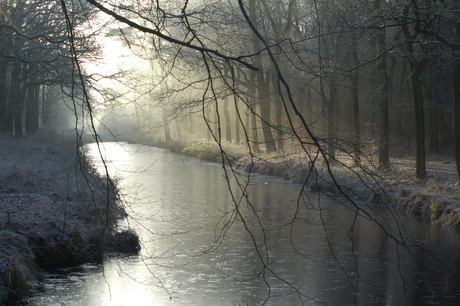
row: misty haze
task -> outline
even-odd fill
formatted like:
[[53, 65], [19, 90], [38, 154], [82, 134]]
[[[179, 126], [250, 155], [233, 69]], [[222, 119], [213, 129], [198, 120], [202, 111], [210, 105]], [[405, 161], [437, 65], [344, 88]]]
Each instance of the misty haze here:
[[460, 4], [456, 1], [413, 1], [239, 0], [235, 1], [29, 0], [2, 0], [0, 10], [0, 305], [457, 305], [460, 300]]

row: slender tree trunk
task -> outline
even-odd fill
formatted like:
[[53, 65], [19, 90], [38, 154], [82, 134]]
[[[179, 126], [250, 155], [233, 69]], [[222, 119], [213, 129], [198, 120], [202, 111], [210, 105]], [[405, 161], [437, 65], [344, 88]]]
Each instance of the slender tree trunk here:
[[235, 111], [236, 109], [235, 116], [235, 143], [239, 144], [241, 140], [240, 139], [240, 127], [241, 123], [240, 120], [244, 119], [240, 117], [241, 115], [240, 111], [239, 110], [238, 98], [236, 94], [234, 92], [233, 96], [234, 102]]
[[[305, 108], [302, 114], [302, 116], [304, 116], [306, 123], [310, 129], [313, 127], [313, 123], [314, 121], [313, 116], [312, 97], [312, 93], [311, 86], [308, 86], [306, 91], [305, 104]], [[304, 126], [302, 137], [303, 135], [303, 140], [305, 141], [310, 138], [310, 137], [307, 132], [305, 127]]]
[[181, 122], [179, 118], [177, 118], [174, 120], [175, 122], [177, 137], [180, 140], [182, 137], [182, 131]]
[[[456, 63], [453, 67], [452, 73], [453, 73], [452, 77], [452, 81], [454, 94], [454, 134], [455, 152], [455, 156], [457, 171], [459, 180], [460, 182], [460, 63]], [[460, 31], [460, 25], [459, 28]]]
[[354, 155], [355, 163], [359, 163], [361, 156], [361, 146], [360, 123], [359, 95], [359, 71], [358, 67], [359, 61], [358, 52], [356, 43], [352, 43], [352, 56], [353, 60], [354, 70], [351, 77], [351, 94], [352, 106], [353, 128], [353, 143]]
[[418, 69], [420, 64], [413, 67], [412, 77], [411, 78], [413, 89], [413, 98], [415, 118], [416, 142], [416, 177], [420, 179], [425, 178], [427, 174], [426, 170], [425, 149], [425, 125], [424, 112], [423, 99], [421, 79], [421, 71]]
[[39, 128], [39, 97], [40, 87], [38, 84], [34, 84], [28, 86], [26, 101], [26, 111], [27, 113], [25, 125], [26, 125], [26, 130], [28, 134], [37, 132]]
[[327, 131], [328, 135], [328, 153], [330, 161], [334, 161], [336, 158], [335, 147], [333, 143], [333, 139], [336, 139], [335, 132], [335, 117], [337, 101], [336, 102], [337, 96], [337, 94], [335, 85], [331, 82], [329, 84], [329, 99], [328, 114], [327, 118], [328, 122], [327, 128], [328, 127]]
[[217, 99], [214, 104], [211, 105], [214, 106], [213, 115], [213, 124], [212, 124], [214, 136], [215, 137], [220, 141], [222, 136], [221, 131], [221, 125], [219, 109], [219, 105]]
[[305, 116], [307, 124], [312, 125], [313, 121], [312, 108], [312, 93], [311, 88], [309, 85], [306, 92], [305, 103], [305, 109], [303, 115], [304, 116]]
[[50, 116], [47, 111], [48, 101], [49, 100], [48, 98], [50, 94], [50, 87], [48, 86], [42, 85], [41, 98], [41, 106], [40, 104], [41, 110], [40, 108], [41, 116], [41, 127], [44, 127], [49, 125], [49, 118]]
[[[389, 59], [391, 63], [388, 69], [387, 68], [388, 76], [388, 92], [387, 96], [388, 104], [388, 113], [389, 111], [388, 120], [388, 137], [390, 137], [395, 134], [396, 126], [395, 128], [394, 120], [393, 116], [389, 115], [391, 114], [391, 110], [394, 106], [395, 100], [394, 88], [395, 74], [396, 66], [397, 62], [395, 57], [393, 56], [387, 56], [387, 59]], [[389, 151], [390, 149], [390, 143], [389, 145]]]
[[[440, 136], [440, 146], [452, 144], [452, 138], [454, 138], [453, 134], [454, 134], [452, 121], [454, 116], [446, 116], [443, 105], [444, 104], [441, 100], [439, 104], [438, 115], [438, 121]], [[451, 103], [448, 104], [451, 105]]]
[[251, 125], [253, 146], [254, 152], [260, 152], [259, 139], [258, 132], [257, 121], [256, 117], [255, 112], [251, 110], [250, 116], [251, 118]]
[[[377, 141], [377, 137], [378, 138], [376, 125], [378, 121], [377, 113], [378, 111], [378, 99], [376, 98], [377, 94], [372, 96], [372, 100], [368, 102], [372, 105], [368, 119], [371, 124], [368, 128], [368, 133], [372, 141]], [[369, 82], [370, 91], [373, 93], [377, 93], [379, 90], [377, 69], [372, 69]], [[376, 40], [372, 39], [369, 43], [370, 43], [370, 52], [378, 54], [377, 44]]]
[[[400, 27], [406, 39], [405, 48], [407, 59], [411, 69], [411, 79], [413, 95], [412, 96], [413, 100], [415, 120], [416, 160], [416, 177], [423, 180], [427, 175], [426, 169], [425, 150], [425, 125], [424, 106], [422, 90], [421, 75], [427, 63], [427, 59], [425, 58], [417, 59], [413, 47], [414, 41], [418, 34], [412, 35], [409, 32], [407, 24]], [[405, 9], [404, 15], [408, 16], [408, 9]]]
[[[249, 128], [251, 127], [251, 122], [250, 117], [251, 119], [250, 113], [251, 115], [249, 108], [245, 113], [245, 125], [248, 129]], [[248, 142], [250, 141], [249, 137], [251, 137], [250, 132], [251, 131], [247, 131], [247, 133], [245, 141]]]
[[22, 132], [22, 135], [25, 136], [27, 131], [26, 130], [26, 119], [28, 114], [27, 111], [27, 104], [25, 98], [24, 99], [24, 100], [21, 113], [21, 123], [20, 127]]
[[45, 86], [43, 85], [41, 85], [39, 89], [39, 94], [38, 113], [38, 125], [39, 129], [43, 128], [43, 105], [45, 97]]
[[[238, 145], [241, 141], [240, 136], [240, 128], [244, 118], [243, 117], [240, 108], [239, 98], [237, 94], [236, 95], [237, 85], [234, 85], [233, 97], [233, 101], [235, 112], [234, 122], [235, 124], [235, 141]], [[239, 72], [238, 70], [233, 72], [236, 74], [236, 79], [238, 80], [240, 76]]]
[[389, 90], [388, 89], [388, 79], [385, 50], [386, 46], [386, 32], [384, 26], [381, 30], [380, 28], [377, 37], [378, 53], [380, 56], [377, 62], [377, 68], [376, 66], [379, 86], [378, 96], [379, 116], [379, 156], [378, 167], [381, 169], [385, 169], [390, 166], [389, 155], [389, 139], [388, 135], [389, 131], [389, 125], [388, 112], [389, 108], [388, 97]]
[[[260, 69], [255, 74], [255, 79], [257, 87], [257, 94], [261, 120], [262, 131], [267, 152], [271, 152], [276, 151], [276, 146], [271, 129], [270, 123], [271, 121], [271, 107], [269, 85], [269, 76], [264, 71], [261, 57], [259, 54], [255, 59], [255, 65]], [[250, 17], [255, 27], [258, 27], [258, 22], [255, 4], [255, 0], [250, 0], [248, 9]], [[263, 48], [259, 39], [253, 32], [252, 41], [254, 52], [258, 52]]]
[[[406, 155], [411, 155], [411, 136], [410, 138], [412, 124], [408, 123], [413, 120], [412, 119], [408, 121], [408, 116], [403, 114], [399, 114], [399, 120], [401, 121], [401, 125], [402, 139], [404, 147], [404, 151]], [[405, 86], [406, 73], [407, 67], [407, 61], [403, 59], [402, 67], [402, 71], [399, 82], [400, 86], [404, 86], [399, 96], [400, 106], [405, 109], [410, 107], [409, 103], [405, 100], [405, 93], [407, 90], [407, 86]]]
[[406, 124], [404, 128], [404, 149], [407, 156], [412, 156], [413, 153], [411, 145], [411, 126], [408, 124]]
[[5, 130], [7, 126], [8, 110], [6, 81], [8, 70], [7, 72], [8, 65], [6, 60], [0, 60], [0, 129], [1, 131]]
[[260, 68], [262, 70], [256, 73], [257, 77], [257, 82], [259, 106], [261, 119], [262, 130], [264, 138], [264, 142], [266, 147], [266, 152], [273, 152], [277, 150], [271, 127], [271, 106], [269, 86], [268, 75], [264, 74], [262, 69]]
[[[452, 79], [454, 99], [454, 133], [455, 153], [455, 157], [458, 177], [460, 182], [460, 62], [458, 61], [453, 65], [452, 74]], [[457, 21], [456, 26], [456, 35], [460, 40], [460, 21]], [[456, 48], [458, 52], [460, 48]]]
[[[284, 151], [284, 135], [282, 119], [283, 119], [283, 105], [280, 99], [275, 99], [275, 125], [277, 129], [276, 131], [277, 135], [276, 143], [279, 151]], [[272, 95], [275, 96], [277, 95], [275, 91], [276, 91], [277, 86], [276, 81], [277, 83], [277, 78], [276, 74], [273, 74], [272, 77]]]
[[165, 139], [166, 142], [170, 142], [171, 140], [171, 134], [168, 120], [166, 112], [167, 111], [163, 108], [162, 110], [163, 120], [164, 127]]
[[194, 134], [194, 129], [193, 114], [191, 113], [189, 113], [187, 117], [188, 125], [187, 123], [188, 127], [188, 133], [193, 136]]
[[224, 103], [223, 108], [225, 123], [225, 137], [227, 142], [232, 142], [231, 120], [229, 110], [229, 98], [228, 96], [224, 98]]
[[22, 135], [22, 121], [23, 108], [25, 100], [25, 95], [23, 83], [21, 80], [22, 68], [23, 70], [22, 64], [18, 62], [15, 62], [12, 67], [11, 80], [10, 94], [9, 101], [11, 113], [13, 119], [12, 126], [13, 137], [14, 136]]
[[247, 140], [253, 142], [253, 148], [255, 152], [260, 152], [259, 141], [257, 122], [257, 119], [255, 113], [257, 104], [255, 95], [256, 91], [256, 86], [255, 88], [256, 80], [256, 74], [253, 70], [250, 73], [250, 78], [252, 86], [249, 89], [247, 95], [249, 100], [248, 103], [248, 114], [246, 126], [250, 126], [250, 132], [248, 136], [252, 136], [252, 139]]
[[276, 106], [275, 122], [277, 129], [277, 144], [279, 152], [284, 150], [284, 141], [283, 136], [284, 138], [282, 124], [282, 119], [283, 107], [280, 101], [277, 101]]
[[427, 90], [428, 105], [429, 121], [429, 140], [430, 138], [429, 147], [429, 151], [432, 153], [440, 153], [439, 131], [438, 118], [439, 120], [438, 111], [438, 104], [436, 100], [436, 93], [438, 89], [440, 82], [440, 77], [438, 73], [430, 83]]

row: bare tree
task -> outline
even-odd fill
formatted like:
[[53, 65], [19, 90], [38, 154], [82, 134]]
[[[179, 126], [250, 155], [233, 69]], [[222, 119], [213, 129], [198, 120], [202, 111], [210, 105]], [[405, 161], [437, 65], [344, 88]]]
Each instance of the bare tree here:
[[[5, 94], [0, 97], [2, 125], [5, 130], [8, 125], [13, 133], [19, 135], [36, 132], [42, 119], [43, 110], [47, 108], [41, 94], [49, 87], [58, 86], [70, 90], [74, 87], [73, 80], [75, 76], [72, 67], [72, 57], [69, 48], [67, 26], [62, 16], [61, 6], [55, 1], [43, 1], [39, 3], [32, 3], [28, 1], [7, 1], [0, 4], [0, 26], [2, 43], [0, 53], [0, 58], [5, 68], [2, 72], [2, 82], [1, 87]], [[82, 33], [74, 38], [78, 49], [78, 59], [82, 61], [87, 60], [97, 55], [97, 46], [89, 33]], [[69, 13], [76, 26], [82, 26], [86, 19], [78, 8]], [[91, 17], [91, 11], [87, 11], [87, 17]]]
[[[337, 167], [353, 176], [379, 202], [387, 204], [392, 200], [383, 187], [383, 183], [378, 174], [361, 162], [359, 118], [370, 117], [377, 111], [373, 105], [366, 110], [359, 107], [359, 94], [371, 96], [376, 92], [366, 91], [367, 81], [353, 73], [351, 90], [342, 84], [342, 80], [348, 80], [350, 72], [373, 71], [377, 67], [381, 84], [378, 96], [386, 97], [389, 93], [385, 54], [393, 46], [386, 39], [387, 27], [406, 26], [406, 56], [412, 56], [412, 81], [417, 122], [417, 177], [422, 178], [427, 174], [424, 164], [423, 100], [419, 82], [423, 66], [419, 66], [413, 47], [415, 35], [408, 30], [413, 18], [408, 13], [401, 18], [385, 17], [397, 22], [390, 24], [379, 18], [380, 12], [371, 7], [365, 12], [371, 11], [370, 20], [376, 16], [379, 21], [368, 26], [364, 20], [358, 30], [378, 29], [379, 56], [367, 55], [373, 46], [365, 45], [362, 52], [355, 46], [343, 52], [342, 47], [348, 45], [344, 36], [357, 25], [335, 23], [343, 12], [326, 1], [316, 1], [310, 5], [301, 5], [295, 1], [282, 2], [277, 16], [269, 16], [269, 27], [262, 15], [269, 14], [270, 6], [280, 4], [276, 2], [249, 0], [226, 5], [173, 2], [164, 3], [156, 2], [133, 2], [128, 5], [119, 5], [109, 1], [85, 0], [90, 4], [113, 19], [127, 45], [137, 56], [155, 64], [161, 72], [159, 80], [151, 76], [145, 91], [162, 101], [159, 105], [163, 107], [173, 105], [172, 117], [187, 110], [187, 115], [197, 111], [204, 120], [209, 138], [214, 140], [219, 149], [219, 158], [223, 165], [224, 176], [229, 182], [233, 177], [242, 196], [237, 197], [228, 183], [233, 202], [231, 216], [211, 249], [222, 242], [226, 230], [235, 222], [241, 222], [250, 235], [252, 243], [262, 267], [264, 281], [271, 277], [281, 280], [297, 293], [302, 301], [308, 298], [295, 284], [288, 282], [273, 269], [269, 260], [267, 245], [258, 241], [255, 233], [260, 234], [265, 242], [268, 233], [261, 224], [255, 229], [247, 226], [245, 211], [250, 211], [250, 216], [259, 221], [261, 216], [249, 201], [245, 208], [240, 204], [247, 191], [251, 171], [257, 166], [259, 143], [263, 143], [269, 153], [278, 149], [272, 131], [288, 132], [303, 160], [303, 187], [297, 206], [308, 205], [303, 199], [303, 192], [310, 186], [322, 192], [333, 189], [339, 197], [334, 196], [338, 203], [344, 204], [355, 216], [350, 229], [352, 243], [357, 216], [363, 216], [376, 224], [389, 239], [395, 241], [398, 246], [409, 249], [404, 232], [390, 233], [386, 224], [374, 217], [374, 207], [356, 200], [363, 200], [362, 195], [342, 181], [337, 173]], [[225, 149], [222, 129], [228, 125], [228, 98], [233, 97], [235, 118], [247, 145], [250, 161], [249, 174], [242, 176], [236, 169], [235, 161]], [[388, 101], [382, 100], [381, 141], [381, 165], [387, 167], [388, 153]], [[352, 142], [345, 138], [347, 134], [340, 129], [340, 121], [349, 118], [341, 110], [351, 110], [355, 119]], [[239, 22], [228, 20], [215, 26], [211, 21], [223, 11], [227, 13], [239, 12], [233, 16]], [[309, 106], [302, 110], [305, 99], [304, 92], [296, 88], [310, 84]], [[92, 106], [82, 77], [81, 84], [88, 112], [92, 117]], [[282, 111], [282, 117], [274, 120], [270, 99], [277, 99], [277, 112]], [[270, 36], [270, 28], [278, 29], [281, 20], [285, 20], [285, 31], [278, 35]], [[313, 122], [307, 122], [316, 115], [325, 118], [323, 131]], [[287, 223], [293, 225], [306, 220], [296, 212]], [[166, 89], [157, 94], [151, 85], [156, 82]], [[325, 18], [331, 15], [337, 18], [326, 24]], [[306, 25], [300, 19], [306, 16], [312, 17]], [[72, 49], [73, 59], [79, 53]], [[352, 96], [352, 102], [342, 98]], [[346, 162], [350, 159], [354, 161], [353, 166]], [[287, 35], [294, 34], [295, 41]], [[71, 45], [75, 48], [75, 41], [71, 40]], [[73, 67], [79, 67], [77, 59]], [[272, 122], [283, 123], [279, 127]], [[263, 136], [263, 141], [259, 142], [259, 136]], [[189, 95], [187, 89], [193, 89]]]

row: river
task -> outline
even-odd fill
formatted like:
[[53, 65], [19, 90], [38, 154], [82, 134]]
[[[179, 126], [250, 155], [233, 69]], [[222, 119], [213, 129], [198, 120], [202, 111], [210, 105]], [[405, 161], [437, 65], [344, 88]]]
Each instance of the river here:
[[[371, 212], [372, 221], [355, 213], [356, 208], [321, 194], [301, 192], [301, 187], [273, 177], [252, 174], [245, 190], [232, 179], [246, 180], [246, 174], [231, 176], [230, 183], [226, 180], [222, 165], [197, 161], [158, 148], [128, 144], [106, 143], [104, 152], [111, 175], [118, 178], [126, 209], [130, 217], [120, 225], [132, 227], [139, 235], [142, 243], [141, 255], [121, 258], [107, 256], [101, 264], [88, 264], [47, 274], [43, 286], [43, 291], [27, 299], [24, 303], [30, 305], [257, 305], [265, 303], [269, 305], [454, 305], [460, 301], [460, 277], [450, 272], [460, 268], [460, 256], [459, 233], [419, 219], [392, 211], [380, 206], [358, 206]], [[97, 167], [103, 166], [93, 144], [88, 146]], [[404, 240], [409, 247], [395, 242], [393, 238]]]

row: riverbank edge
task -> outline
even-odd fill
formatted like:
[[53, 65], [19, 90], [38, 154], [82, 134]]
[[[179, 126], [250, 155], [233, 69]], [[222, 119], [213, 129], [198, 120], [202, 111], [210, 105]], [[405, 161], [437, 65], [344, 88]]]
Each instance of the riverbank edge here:
[[[251, 157], [235, 147], [245, 148], [245, 146], [231, 144], [228, 153], [233, 163], [233, 167], [237, 170], [279, 177], [296, 184], [302, 184], [314, 192], [324, 192], [330, 194], [347, 197], [353, 200], [370, 204], [385, 205], [390, 206], [398, 210], [410, 213], [422, 218], [427, 218], [432, 222], [451, 228], [460, 229], [460, 189], [456, 175], [430, 171], [428, 177], [423, 180], [415, 179], [414, 170], [409, 167], [403, 167], [393, 166], [384, 171], [378, 170], [375, 166], [368, 164], [362, 168], [349, 166], [349, 171], [342, 171], [341, 164], [333, 166], [334, 177], [341, 183], [341, 189], [336, 185], [325, 169], [315, 169], [316, 173], [310, 176], [310, 165], [296, 155], [292, 157], [265, 156], [261, 153]], [[163, 148], [175, 153], [197, 158], [204, 161], [222, 163], [219, 146], [215, 142], [203, 141], [148, 141], [146, 145]]]
[[[90, 178], [92, 186], [87, 188], [98, 188], [96, 196], [87, 190], [80, 190], [81, 199], [71, 199], [70, 195], [64, 198], [59, 192], [51, 193], [39, 190], [28, 191], [29, 187], [33, 190], [33, 181], [48, 180], [52, 177], [60, 178], [58, 174], [52, 171], [63, 171], [61, 167], [48, 167], [46, 177], [41, 177], [39, 173], [26, 173], [13, 167], [13, 173], [2, 179], [2, 183], [8, 181], [7, 187], [0, 183], [0, 219], [0, 305], [17, 305], [24, 297], [40, 287], [41, 271], [75, 266], [85, 263], [101, 263], [104, 255], [108, 253], [121, 256], [138, 254], [140, 250], [139, 236], [132, 230], [116, 230], [116, 222], [127, 215], [119, 198], [116, 183], [98, 174], [85, 156], [81, 154], [79, 163], [86, 166], [79, 168], [83, 175]], [[48, 146], [56, 146], [56, 139], [49, 145], [47, 138], [38, 140], [45, 153], [51, 152], [53, 159], [68, 158], [69, 151], [56, 150]], [[56, 211], [60, 207], [66, 207], [64, 226], [46, 213]], [[2, 136], [2, 158], [15, 150], [5, 150], [13, 141]], [[32, 153], [37, 160], [45, 160], [44, 156], [37, 159], [41, 153], [34, 149]], [[37, 138], [29, 138], [22, 141], [36, 142]], [[100, 196], [109, 191], [108, 197]], [[64, 147], [68, 140], [63, 139]], [[107, 218], [99, 218], [105, 214]], [[84, 203], [81, 208], [77, 205]], [[69, 173], [70, 177], [76, 173]], [[68, 156], [60, 156], [61, 153]]]

